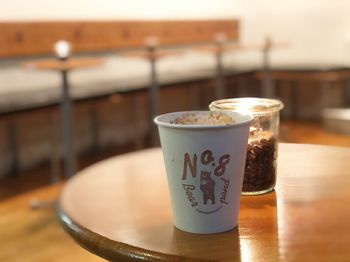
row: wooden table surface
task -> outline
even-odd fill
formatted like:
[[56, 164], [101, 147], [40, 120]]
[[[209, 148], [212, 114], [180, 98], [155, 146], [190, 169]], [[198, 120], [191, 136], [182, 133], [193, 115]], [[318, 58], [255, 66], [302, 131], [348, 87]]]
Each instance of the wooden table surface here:
[[75, 261], [94, 262], [100, 262], [105, 260], [94, 255], [78, 246], [69, 235], [65, 233], [57, 219], [54, 208], [47, 208], [34, 210], [30, 208], [29, 202], [33, 199], [37, 199], [50, 202], [55, 201], [61, 189], [63, 184], [59, 183], [36, 190], [0, 201], [0, 261], [18, 262], [27, 261], [47, 261], [54, 262], [58, 261], [67, 262]]
[[98, 66], [103, 64], [104, 60], [99, 58], [94, 58], [82, 57], [80, 58], [70, 58], [67, 60], [61, 61], [63, 60], [53, 59], [38, 60], [27, 62], [22, 64], [22, 67], [30, 69], [51, 70], [67, 71], [70, 70], [83, 68], [92, 67]]
[[141, 50], [137, 51], [130, 51], [118, 52], [119, 57], [120, 56], [134, 58], [140, 58], [149, 60], [150, 59], [159, 59], [171, 56], [180, 56], [184, 54], [185, 52], [185, 50], [156, 50], [152, 53], [147, 50]]
[[122, 261], [129, 259], [140, 260], [150, 260], [154, 259], [173, 260], [185, 258], [246, 261], [350, 261], [350, 148], [296, 144], [280, 144], [278, 167], [278, 181], [276, 191], [268, 194], [257, 196], [242, 196], [238, 228], [229, 232], [210, 235], [197, 235], [183, 232], [173, 227], [165, 172], [160, 149], [152, 149], [120, 156], [103, 161], [80, 172], [65, 185], [59, 199], [58, 213], [63, 226], [80, 245], [104, 258]]
[[239, 44], [237, 43], [231, 44], [224, 43], [220, 45], [216, 45], [210, 44], [212, 45], [196, 46], [192, 47], [192, 50], [199, 51], [201, 51], [209, 53], [228, 52], [241, 51], [263, 51], [267, 49], [276, 48], [285, 48], [289, 47], [289, 43], [274, 43], [252, 44]]

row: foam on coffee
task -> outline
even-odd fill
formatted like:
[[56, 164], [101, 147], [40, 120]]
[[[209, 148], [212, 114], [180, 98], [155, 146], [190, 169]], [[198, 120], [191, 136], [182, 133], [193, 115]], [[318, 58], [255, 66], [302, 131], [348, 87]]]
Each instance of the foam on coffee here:
[[170, 121], [171, 124], [190, 125], [231, 125], [235, 123], [235, 121], [233, 118], [226, 114], [218, 112], [212, 112], [208, 113], [185, 113], [172, 121]]

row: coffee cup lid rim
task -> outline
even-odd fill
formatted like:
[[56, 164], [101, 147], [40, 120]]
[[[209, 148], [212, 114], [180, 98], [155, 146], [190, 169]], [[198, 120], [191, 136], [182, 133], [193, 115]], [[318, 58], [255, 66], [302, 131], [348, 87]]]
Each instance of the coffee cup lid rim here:
[[[181, 111], [163, 114], [160, 115], [154, 118], [154, 123], [160, 126], [173, 128], [184, 129], [213, 129], [228, 128], [233, 126], [237, 126], [250, 124], [253, 118], [251, 114], [245, 112], [233, 111], [208, 111], [202, 110], [204, 111]], [[246, 118], [243, 120], [228, 124], [214, 125], [209, 125], [211, 124], [205, 125], [193, 124], [190, 125], [170, 123], [170, 121], [175, 119], [175, 118], [187, 113], [192, 114], [192, 113], [197, 114], [205, 114], [216, 113], [214, 112], [219, 112], [223, 114], [229, 115], [235, 117], [240, 116]], [[165, 120], [161, 119], [166, 119], [166, 122]]]

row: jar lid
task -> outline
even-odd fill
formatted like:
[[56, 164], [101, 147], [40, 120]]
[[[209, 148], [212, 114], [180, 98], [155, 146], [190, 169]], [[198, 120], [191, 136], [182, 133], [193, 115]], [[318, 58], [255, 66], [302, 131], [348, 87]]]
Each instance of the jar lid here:
[[234, 98], [217, 100], [212, 102], [209, 106], [209, 110], [229, 110], [248, 111], [252, 113], [260, 113], [278, 111], [282, 109], [284, 105], [280, 100], [274, 99], [260, 98], [247, 97], [243, 98]]

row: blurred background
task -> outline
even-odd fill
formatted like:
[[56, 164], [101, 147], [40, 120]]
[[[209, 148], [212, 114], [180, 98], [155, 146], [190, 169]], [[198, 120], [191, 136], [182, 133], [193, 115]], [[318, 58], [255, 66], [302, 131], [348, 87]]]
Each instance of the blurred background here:
[[206, 110], [211, 101], [222, 98], [251, 97], [278, 98], [285, 104], [281, 113], [280, 142], [286, 142], [350, 146], [350, 18], [348, 13], [350, 2], [339, 0], [332, 1], [300, 0], [291, 1], [277, 0], [181, 0], [177, 1], [143, 0], [120, 1], [116, 0], [47, 0], [0, 0], [0, 198], [4, 198], [64, 179], [90, 164], [111, 156], [158, 145], [152, 120], [156, 114], [184, 110]]

